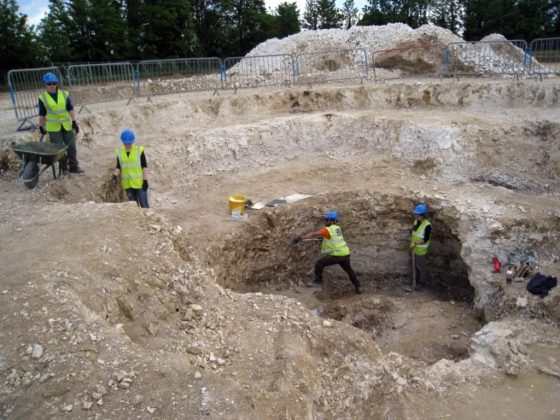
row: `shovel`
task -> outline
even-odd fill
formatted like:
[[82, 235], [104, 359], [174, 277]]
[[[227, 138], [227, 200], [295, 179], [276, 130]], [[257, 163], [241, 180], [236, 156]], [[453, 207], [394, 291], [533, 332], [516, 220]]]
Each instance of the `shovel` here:
[[412, 268], [412, 287], [409, 286], [405, 287], [405, 291], [409, 293], [414, 292], [416, 289], [416, 278], [415, 259], [415, 255], [413, 250], [411, 250], [411, 258], [412, 264], [411, 262]]

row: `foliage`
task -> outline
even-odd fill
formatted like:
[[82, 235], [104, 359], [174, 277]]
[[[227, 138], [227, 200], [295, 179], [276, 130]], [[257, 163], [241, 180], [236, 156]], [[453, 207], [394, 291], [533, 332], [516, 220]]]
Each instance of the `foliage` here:
[[530, 40], [538, 37], [559, 36], [560, 32], [558, 21], [560, 10], [560, 1], [556, 0], [465, 0], [465, 38], [469, 40], [476, 40], [492, 33], [499, 33], [510, 39], [523, 39]]
[[[264, 0], [50, 0], [48, 13], [37, 28], [26, 25], [26, 16], [20, 13], [15, 0], [0, 0], [0, 50], [3, 58], [0, 70], [4, 75], [11, 68], [34, 67], [52, 62], [94, 62], [158, 58], [215, 56], [222, 57], [243, 55], [264, 40], [274, 37], [284, 37], [299, 32], [302, 25], [305, 29], [349, 28], [356, 23], [358, 11], [353, 0], [344, 0], [341, 11], [336, 7], [335, 0], [307, 0], [301, 23], [296, 2], [284, 1], [274, 11], [266, 12]], [[358, 24], [365, 25], [403, 22], [414, 28], [426, 23], [433, 23], [451, 30], [470, 40], [477, 40], [491, 33], [498, 32], [509, 38], [530, 39], [560, 35], [560, 0], [368, 0]]]
[[299, 12], [297, 5], [295, 2], [290, 3], [284, 2], [277, 6], [275, 14], [276, 18], [276, 32], [278, 38], [282, 38], [292, 34], [298, 33], [300, 31]]
[[343, 18], [343, 16], [339, 9], [336, 7], [335, 0], [307, 0], [303, 19], [305, 28], [310, 29], [321, 29], [340, 28]]
[[358, 9], [355, 7], [354, 0], [345, 0], [342, 8], [342, 12], [344, 19], [344, 28], [348, 29], [353, 26], [357, 23]]
[[26, 25], [26, 16], [19, 13], [19, 8], [15, 0], [0, 0], [0, 55], [2, 58], [0, 66], [0, 78], [2, 84], [9, 69], [18, 68], [35, 67], [44, 64], [36, 38], [34, 34], [33, 28]]

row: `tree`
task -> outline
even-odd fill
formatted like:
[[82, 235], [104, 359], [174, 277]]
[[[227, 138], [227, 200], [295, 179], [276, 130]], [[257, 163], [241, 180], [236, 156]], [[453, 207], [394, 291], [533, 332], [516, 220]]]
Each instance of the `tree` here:
[[431, 17], [430, 21], [439, 26], [450, 30], [456, 34], [458, 34], [461, 27], [461, 23], [463, 20], [464, 13], [463, 0], [433, 0], [430, 6], [431, 11], [430, 13]]
[[138, 51], [142, 58], [157, 58], [186, 57], [190, 55], [196, 50], [197, 38], [191, 12], [190, 4], [184, 0], [145, 0], [138, 7], [137, 11], [140, 25], [137, 29], [137, 38], [132, 41], [137, 44]]
[[27, 27], [26, 22], [27, 16], [19, 13], [19, 8], [15, 0], [0, 0], [0, 55], [2, 58], [0, 66], [0, 75], [2, 81], [5, 81], [5, 76], [10, 69], [33, 67], [38, 65], [45, 64], [41, 60], [39, 47], [37, 43], [32, 27]]
[[218, 0], [192, 0], [191, 5], [192, 14], [196, 33], [200, 44], [196, 51], [200, 54], [206, 56], [221, 56], [223, 52], [223, 47], [226, 42], [225, 25], [225, 19], [221, 11], [221, 2]]
[[315, 30], [318, 29], [319, 21], [318, 0], [306, 0], [306, 4], [303, 17], [303, 26], [307, 29]]
[[343, 5], [342, 12], [344, 16], [344, 28], [348, 29], [356, 24], [357, 22], [358, 9], [355, 7], [354, 0], [345, 0]]
[[267, 39], [273, 34], [274, 28], [274, 17], [266, 13], [264, 0], [224, 0], [222, 4], [222, 12], [225, 17], [226, 45], [225, 50], [230, 52], [233, 55], [243, 55], [249, 51], [258, 44]]
[[502, 33], [507, 39], [514, 32], [513, 28], [518, 23], [519, 17], [519, 11], [515, 4], [516, 0], [466, 0], [465, 13], [465, 28], [464, 37], [468, 40], [478, 40], [491, 33]]
[[321, 29], [339, 28], [341, 26], [341, 22], [343, 18], [342, 14], [336, 6], [335, 0], [318, 0], [317, 6], [318, 18], [318, 28]]
[[114, 60], [119, 60], [128, 58], [130, 48], [127, 36], [127, 26], [118, 4], [115, 0], [91, 0], [90, 18], [91, 24], [91, 53], [90, 60], [99, 60], [103, 61]]
[[369, 25], [374, 24], [379, 25], [398, 22], [405, 23], [414, 28], [418, 27], [429, 22], [428, 15], [430, 0], [369, 0], [364, 9], [364, 14], [359, 23], [361, 25]]
[[39, 37], [39, 41], [48, 58], [52, 62], [64, 62], [77, 61], [79, 58], [75, 56], [75, 52], [71, 45], [68, 25], [69, 19], [65, 5], [62, 0], [50, 0], [49, 5], [49, 12], [42, 20], [38, 27]]
[[335, 0], [306, 0], [306, 8], [304, 14], [304, 27], [314, 30], [321, 29], [338, 28], [343, 18], [340, 12], [336, 7]]
[[292, 34], [298, 33], [300, 30], [299, 15], [299, 11], [295, 2], [290, 3], [284, 2], [277, 6], [275, 14], [276, 18], [276, 33], [278, 38], [282, 38]]

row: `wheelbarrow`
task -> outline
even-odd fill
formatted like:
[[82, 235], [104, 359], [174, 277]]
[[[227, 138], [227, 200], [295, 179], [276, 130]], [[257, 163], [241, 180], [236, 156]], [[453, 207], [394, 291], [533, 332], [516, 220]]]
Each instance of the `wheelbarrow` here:
[[[66, 155], [67, 146], [63, 144], [59, 144], [42, 142], [43, 135], [39, 142], [31, 142], [11, 145], [12, 150], [22, 159], [22, 168], [19, 175], [24, 184], [28, 189], [32, 189], [37, 185], [40, 174], [50, 167], [52, 168], [53, 176], [56, 180], [57, 177], [54, 164]], [[38, 168], [41, 164], [45, 165], [42, 169]]]

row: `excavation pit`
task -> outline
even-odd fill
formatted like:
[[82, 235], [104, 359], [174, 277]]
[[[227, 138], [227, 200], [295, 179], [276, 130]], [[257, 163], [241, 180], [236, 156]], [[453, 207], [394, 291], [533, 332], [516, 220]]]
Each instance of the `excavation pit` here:
[[[295, 298], [316, 314], [324, 318], [337, 320], [365, 331], [386, 352], [397, 352], [430, 364], [442, 359], [458, 360], [467, 356], [468, 339], [482, 325], [473, 307], [474, 290], [469, 282], [467, 268], [461, 256], [461, 243], [455, 232], [456, 215], [450, 210], [442, 211], [436, 207], [432, 208], [433, 237], [427, 262], [430, 272], [430, 283], [420, 291], [409, 292], [407, 287], [411, 282], [411, 259], [408, 243], [412, 219], [410, 211], [414, 202], [397, 197], [365, 194], [357, 198], [342, 194], [322, 198], [318, 200], [310, 199], [281, 208], [249, 211], [250, 223], [244, 225], [205, 255], [206, 262], [211, 265], [221, 286], [240, 292], [256, 292], [280, 294]], [[311, 241], [292, 245], [288, 239], [299, 234], [318, 229], [324, 224], [321, 215], [330, 202], [346, 203], [339, 208], [344, 235], [351, 249], [352, 264], [365, 292], [358, 296], [345, 273], [339, 266], [326, 267], [323, 274], [323, 287], [319, 290], [309, 288], [305, 285], [313, 279], [315, 261], [320, 257], [319, 244]]]

